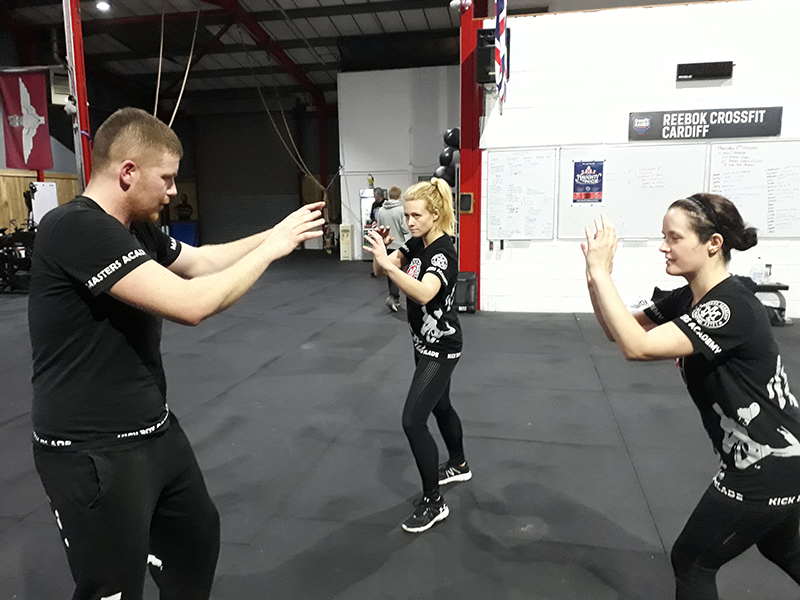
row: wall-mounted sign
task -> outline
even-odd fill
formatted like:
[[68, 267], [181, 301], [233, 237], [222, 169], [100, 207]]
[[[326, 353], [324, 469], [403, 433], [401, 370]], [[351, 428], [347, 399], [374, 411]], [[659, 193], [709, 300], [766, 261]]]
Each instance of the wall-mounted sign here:
[[652, 140], [673, 140], [778, 136], [781, 132], [782, 114], [782, 107], [761, 107], [759, 108], [713, 109], [681, 111], [662, 111], [630, 113], [629, 126], [629, 141]]
[[573, 203], [597, 203], [602, 202], [603, 178], [603, 173], [604, 161], [598, 161], [586, 162], [577, 160], [574, 164], [574, 178]]

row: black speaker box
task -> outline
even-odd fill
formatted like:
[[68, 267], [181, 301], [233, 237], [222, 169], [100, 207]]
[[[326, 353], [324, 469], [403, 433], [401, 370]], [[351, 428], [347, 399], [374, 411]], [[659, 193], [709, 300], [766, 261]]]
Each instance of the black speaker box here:
[[473, 214], [474, 210], [474, 193], [461, 193], [459, 198], [459, 202], [458, 206], [459, 214]]
[[[477, 83], [482, 84], [495, 84], [495, 29], [482, 29], [477, 31], [477, 46], [476, 50], [477, 64]], [[511, 30], [507, 27], [506, 34], [506, 40], [507, 44], [506, 55], [508, 77], [510, 80], [510, 44]]]
[[477, 275], [473, 272], [459, 272], [457, 279], [457, 283], [455, 293], [455, 303], [458, 312], [476, 313], [477, 304]]
[[702, 80], [725, 79], [731, 78], [734, 64], [730, 62], [719, 62], [699, 63], [679, 64], [677, 67], [677, 81]]

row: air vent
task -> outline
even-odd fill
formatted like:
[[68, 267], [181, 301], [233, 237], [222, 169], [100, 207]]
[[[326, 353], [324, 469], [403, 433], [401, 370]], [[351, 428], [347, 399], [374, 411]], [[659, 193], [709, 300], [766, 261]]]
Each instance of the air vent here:
[[68, 96], [70, 95], [70, 91], [69, 78], [67, 72], [61, 72], [50, 70], [51, 103], [55, 105], [64, 105]]

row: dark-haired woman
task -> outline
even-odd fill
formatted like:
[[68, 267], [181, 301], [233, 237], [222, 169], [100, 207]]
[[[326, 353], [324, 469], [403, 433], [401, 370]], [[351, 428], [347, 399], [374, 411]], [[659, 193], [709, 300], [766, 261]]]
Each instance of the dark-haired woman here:
[[600, 325], [628, 360], [657, 360], [678, 358], [684, 380], [722, 464], [671, 551], [678, 600], [717, 600], [716, 573], [720, 567], [753, 545], [800, 584], [800, 407], [790, 388], [765, 310], [753, 293], [726, 269], [733, 249], [745, 250], [757, 244], [756, 230], [745, 227], [737, 208], [727, 199], [711, 194], [697, 194], [672, 203], [663, 220], [664, 241], [659, 250], [665, 254], [667, 274], [684, 277], [688, 283], [641, 312], [630, 315], [620, 298], [610, 276], [617, 240], [612, 224], [605, 217], [595, 224], [595, 233], [586, 228], [586, 243], [582, 244], [591, 299]]
[[[450, 514], [438, 487], [451, 482], [470, 480], [472, 474], [464, 455], [461, 422], [450, 401], [450, 380], [462, 351], [462, 334], [454, 302], [455, 288], [458, 272], [457, 252], [449, 236], [453, 234], [455, 220], [452, 193], [448, 184], [441, 178], [415, 184], [406, 191], [404, 212], [412, 238], [396, 251], [387, 255], [386, 246], [392, 241], [387, 228], [371, 231], [366, 239], [370, 244], [364, 248], [374, 255], [373, 268], [376, 275], [387, 275], [408, 296], [407, 311], [415, 353], [416, 368], [403, 410], [402, 423], [422, 479], [423, 495], [416, 503], [416, 511], [401, 524], [404, 530], [414, 533], [425, 531]], [[426, 425], [432, 413], [435, 417], [449, 454], [449, 460], [439, 466], [437, 445]]]

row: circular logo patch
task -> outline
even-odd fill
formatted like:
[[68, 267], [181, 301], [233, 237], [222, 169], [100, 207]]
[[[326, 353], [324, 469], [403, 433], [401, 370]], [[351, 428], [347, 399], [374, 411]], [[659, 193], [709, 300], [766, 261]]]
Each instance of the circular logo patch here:
[[711, 300], [699, 305], [693, 310], [692, 315], [693, 319], [704, 328], [713, 329], [717, 329], [722, 327], [727, 324], [730, 318], [730, 310], [727, 304], [718, 300]]
[[432, 265], [442, 270], [446, 270], [448, 265], [448, 261], [444, 254], [439, 253], [432, 257], [431, 262]]
[[411, 262], [406, 272], [410, 276], [415, 279], [417, 279], [420, 272], [421, 262], [420, 258], [414, 258]]

